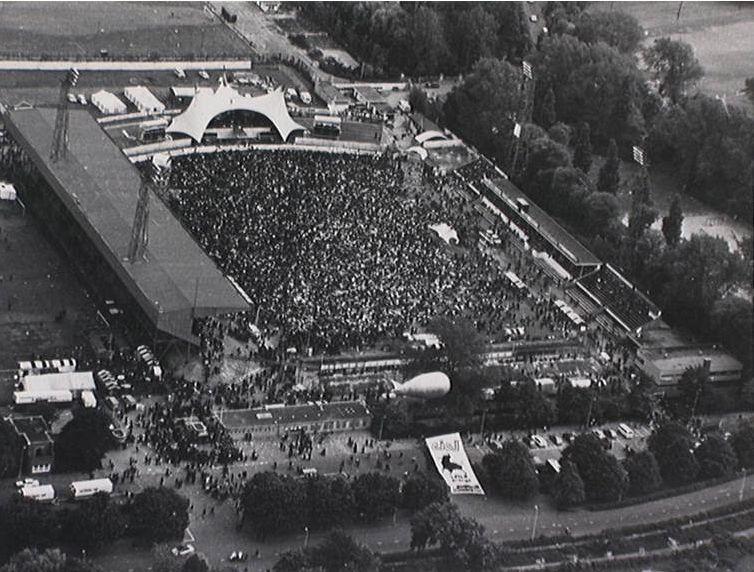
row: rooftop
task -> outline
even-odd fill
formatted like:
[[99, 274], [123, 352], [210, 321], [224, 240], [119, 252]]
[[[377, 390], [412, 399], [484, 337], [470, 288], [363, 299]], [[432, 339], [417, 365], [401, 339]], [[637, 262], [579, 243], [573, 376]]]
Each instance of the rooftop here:
[[663, 350], [647, 350], [642, 352], [644, 359], [651, 362], [664, 374], [681, 374], [688, 368], [702, 365], [705, 359], [710, 359], [710, 372], [737, 371], [742, 370], [742, 364], [734, 357], [725, 351], [714, 347], [688, 346], [684, 347], [670, 348]]
[[555, 246], [577, 265], [597, 265], [602, 262], [590, 251], [571, 235], [541, 208], [531, 202], [527, 195], [506, 178], [501, 177], [487, 183], [514, 203], [519, 200], [524, 200], [529, 204], [528, 213], [523, 215], [527, 218], [534, 228], [538, 230], [541, 235]]
[[19, 435], [25, 435], [30, 443], [52, 442], [53, 440], [49, 433], [49, 429], [46, 422], [42, 416], [27, 416], [25, 417], [13, 416], [5, 418], [15, 429]]
[[368, 103], [385, 103], [385, 97], [378, 91], [374, 87], [367, 85], [360, 85], [354, 87], [354, 94], [360, 99]]
[[56, 113], [54, 109], [34, 109], [13, 110], [4, 116], [6, 125], [16, 141], [28, 152], [38, 169], [156, 326], [161, 330], [183, 339], [194, 340], [191, 331], [191, 315], [199, 317], [217, 313], [247, 310], [248, 306], [233, 286], [187, 232], [160, 199], [152, 194], [150, 201], [146, 260], [132, 264], [123, 261], [128, 249], [141, 179], [136, 167], [128, 160], [87, 111], [71, 109], [69, 119], [69, 151], [67, 159], [55, 163], [49, 159]]
[[369, 411], [361, 401], [344, 401], [340, 402], [288, 406], [226, 411], [222, 413], [223, 424], [227, 427], [240, 427], [254, 425], [288, 424], [297, 422], [304, 423], [323, 420], [360, 418], [370, 415]]

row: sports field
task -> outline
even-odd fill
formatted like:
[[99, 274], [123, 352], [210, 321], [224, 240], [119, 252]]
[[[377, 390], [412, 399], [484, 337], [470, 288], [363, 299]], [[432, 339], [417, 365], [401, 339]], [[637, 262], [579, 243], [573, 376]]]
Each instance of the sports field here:
[[726, 96], [727, 102], [748, 105], [746, 98], [740, 94], [746, 78], [754, 76], [754, 3], [738, 2], [596, 2], [589, 7], [595, 10], [620, 10], [635, 16], [647, 32], [646, 44], [650, 44], [655, 38], [666, 36], [687, 42], [693, 46], [697, 57], [705, 70], [705, 75], [699, 84], [699, 88], [710, 95]]
[[146, 58], [150, 57], [187, 59], [194, 57], [249, 56], [251, 51], [248, 45], [236, 36], [215, 16], [203, 9], [204, 4], [199, 2], [18, 2], [0, 2], [0, 57], [52, 59], [66, 57], [99, 57], [102, 48], [113, 58]]

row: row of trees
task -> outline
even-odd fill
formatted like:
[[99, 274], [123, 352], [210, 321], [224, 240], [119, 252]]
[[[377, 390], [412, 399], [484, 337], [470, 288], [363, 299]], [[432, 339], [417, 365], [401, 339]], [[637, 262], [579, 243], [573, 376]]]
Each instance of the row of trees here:
[[580, 504], [586, 500], [598, 502], [619, 500], [625, 496], [643, 496], [658, 490], [664, 485], [673, 488], [698, 481], [732, 476], [737, 469], [754, 467], [754, 428], [749, 424], [742, 425], [729, 441], [717, 433], [709, 433], [699, 440], [683, 425], [674, 421], [668, 421], [659, 426], [648, 439], [648, 449], [641, 452], [632, 453], [621, 463], [605, 450], [597, 437], [591, 434], [581, 435], [575, 439], [573, 444], [564, 450], [561, 461], [561, 472], [553, 486], [553, 494], [559, 507], [564, 508]]
[[5, 505], [0, 513], [0, 559], [5, 560], [12, 554], [27, 548], [45, 548], [61, 544], [69, 545], [88, 550], [95, 550], [123, 536], [136, 536], [152, 542], [181, 538], [188, 524], [189, 501], [171, 489], [163, 488], [148, 488], [133, 497], [131, 502], [121, 505], [106, 495], [100, 494], [71, 508], [58, 508], [16, 497]]
[[400, 508], [417, 510], [435, 502], [447, 499], [448, 492], [445, 483], [436, 476], [421, 472], [410, 475], [402, 482], [395, 478], [378, 472], [372, 472], [359, 475], [351, 481], [341, 477], [316, 476], [304, 478], [296, 478], [271, 472], [254, 474], [246, 485], [243, 495], [244, 520], [249, 520], [254, 530], [262, 540], [266, 535], [303, 530], [322, 530], [344, 525], [356, 519], [371, 522], [390, 515]]
[[419, 4], [355, 2], [351, 3], [305, 2], [298, 5], [303, 15], [327, 31], [358, 58], [366, 63], [373, 75], [396, 77], [402, 73], [414, 76], [463, 73], [470, 69], [477, 60], [483, 57], [520, 60], [531, 48], [531, 38], [522, 5], [514, 2], [476, 3], [472, 4], [427, 2]]

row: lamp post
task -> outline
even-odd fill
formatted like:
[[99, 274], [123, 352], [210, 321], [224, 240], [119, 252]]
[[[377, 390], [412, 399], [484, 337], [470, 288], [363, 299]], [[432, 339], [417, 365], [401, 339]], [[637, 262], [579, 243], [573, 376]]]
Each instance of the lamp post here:
[[532, 527], [531, 536], [531, 540], [533, 541], [535, 539], [538, 520], [539, 511], [539, 507], [536, 503], [534, 506], [534, 517]]
[[745, 468], [743, 470], [743, 478], [741, 486], [739, 493], [739, 502], [742, 502], [745, 488], [746, 484], [747, 472]]
[[305, 550], [308, 546], [309, 538], [309, 531], [308, 526], [304, 528], [305, 533], [304, 548]]

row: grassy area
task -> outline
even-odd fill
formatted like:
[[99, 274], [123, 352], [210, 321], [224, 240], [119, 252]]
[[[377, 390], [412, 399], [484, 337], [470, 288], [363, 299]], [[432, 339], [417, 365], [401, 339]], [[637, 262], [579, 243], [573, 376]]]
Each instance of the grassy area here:
[[106, 49], [112, 58], [145, 58], [155, 54], [162, 58], [213, 57], [241, 57], [249, 55], [251, 49], [213, 15], [204, 11], [202, 3], [111, 2], [103, 3], [65, 2], [14, 3], [2, 2], [0, 6], [0, 57], [58, 58], [63, 57], [98, 57], [101, 49]]
[[729, 103], [749, 105], [745, 97], [739, 94], [747, 77], [754, 77], [754, 59], [750, 57], [754, 50], [754, 5], [743, 2], [603, 2], [591, 4], [593, 10], [620, 10], [636, 17], [647, 33], [647, 43], [658, 37], [667, 36], [685, 41], [692, 45], [700, 62], [705, 70], [705, 77], [699, 82], [699, 89], [711, 95], [725, 95]]

